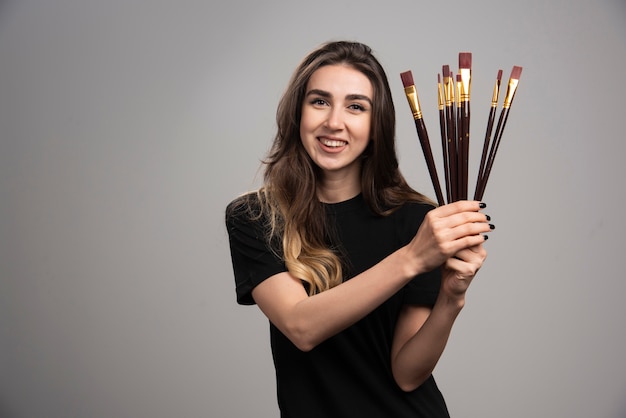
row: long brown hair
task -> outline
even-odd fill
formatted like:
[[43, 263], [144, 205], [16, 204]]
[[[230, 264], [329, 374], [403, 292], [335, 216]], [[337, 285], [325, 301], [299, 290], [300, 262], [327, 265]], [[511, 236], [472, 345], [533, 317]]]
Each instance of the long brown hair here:
[[370, 80], [374, 92], [370, 133], [372, 139], [362, 157], [361, 172], [361, 190], [364, 198], [373, 213], [383, 217], [408, 201], [412, 201], [433, 204], [428, 198], [412, 189], [399, 171], [395, 145], [395, 110], [386, 74], [368, 46], [357, 42], [338, 41], [324, 44], [306, 56], [296, 69], [279, 103], [277, 111], [277, 133], [265, 162], [264, 185], [258, 192], [261, 207], [270, 224], [268, 242], [279, 242], [283, 245], [278, 251], [282, 256], [290, 273], [304, 281], [312, 294], [334, 287], [342, 281], [342, 267], [341, 258], [336, 249], [329, 248], [329, 237], [333, 234], [326, 222], [324, 206], [317, 198], [316, 189], [320, 172], [303, 147], [300, 136], [300, 126], [302, 107], [307, 84], [312, 74], [321, 67], [328, 65], [347, 65], [363, 73]]

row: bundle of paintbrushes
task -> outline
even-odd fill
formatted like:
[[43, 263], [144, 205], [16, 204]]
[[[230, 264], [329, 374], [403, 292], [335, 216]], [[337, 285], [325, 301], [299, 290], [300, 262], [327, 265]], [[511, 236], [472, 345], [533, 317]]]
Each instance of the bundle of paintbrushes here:
[[[442, 67], [442, 74], [438, 74], [438, 106], [440, 126], [442, 155], [446, 195], [444, 198], [437, 171], [417, 92], [411, 71], [401, 73], [404, 90], [414, 118], [417, 132], [439, 205], [456, 201], [468, 199], [469, 152], [470, 138], [470, 108], [471, 72], [472, 54], [463, 51], [459, 56], [459, 72], [455, 75], [447, 64]], [[499, 98], [502, 70], [499, 70], [496, 78], [487, 125], [474, 195], [474, 200], [481, 200], [487, 183], [509, 114], [511, 106], [523, 67], [513, 66], [502, 108], [494, 131], [495, 122]]]

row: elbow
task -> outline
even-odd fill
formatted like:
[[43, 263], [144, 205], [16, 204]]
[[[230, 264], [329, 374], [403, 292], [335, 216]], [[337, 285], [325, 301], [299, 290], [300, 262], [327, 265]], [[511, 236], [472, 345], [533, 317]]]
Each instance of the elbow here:
[[283, 333], [297, 349], [303, 352], [309, 352], [315, 348], [319, 343], [308, 329], [301, 325], [291, 324], [286, 326], [284, 331], [282, 331]]
[[292, 342], [300, 351], [305, 352], [309, 352], [315, 348], [317, 344], [314, 344], [309, 341], [293, 341], [292, 339]]
[[424, 375], [422, 374], [413, 376], [403, 375], [400, 373], [394, 371], [393, 376], [397, 386], [404, 392], [411, 392], [415, 390], [421, 386], [430, 376], [430, 374]]
[[401, 383], [396, 380], [396, 382], [399, 388], [404, 392], [408, 393], [412, 392], [420, 387], [426, 380], [427, 379], [421, 379], [421, 380], [414, 382], [407, 382]]
[[419, 387], [419, 385], [411, 384], [407, 382], [403, 383], [399, 382], [396, 380], [396, 382], [399, 388], [404, 392], [408, 393], [413, 391]]

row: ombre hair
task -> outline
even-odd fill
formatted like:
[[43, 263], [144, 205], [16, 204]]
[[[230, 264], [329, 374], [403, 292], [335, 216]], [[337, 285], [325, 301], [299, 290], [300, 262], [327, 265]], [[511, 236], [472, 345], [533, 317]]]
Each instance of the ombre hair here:
[[304, 282], [311, 295], [331, 288], [343, 282], [342, 253], [332, 246], [333, 231], [326, 221], [324, 205], [318, 200], [316, 191], [321, 171], [307, 154], [300, 137], [300, 126], [303, 103], [309, 79], [316, 70], [326, 65], [345, 65], [363, 73], [371, 82], [373, 89], [370, 135], [371, 141], [361, 157], [361, 191], [366, 202], [373, 213], [379, 216], [388, 215], [405, 203], [411, 201], [435, 205], [432, 201], [410, 187], [400, 172], [395, 147], [395, 110], [388, 81], [384, 70], [368, 46], [357, 42], [338, 41], [324, 44], [306, 56], [296, 69], [279, 103], [277, 111], [277, 132], [270, 150], [265, 161], [264, 184], [256, 194], [261, 205], [261, 216], [268, 221], [268, 241], [283, 259], [289, 272]]

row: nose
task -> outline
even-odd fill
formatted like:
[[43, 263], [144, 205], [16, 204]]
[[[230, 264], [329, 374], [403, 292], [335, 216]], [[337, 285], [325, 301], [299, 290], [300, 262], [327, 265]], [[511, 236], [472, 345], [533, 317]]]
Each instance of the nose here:
[[328, 112], [325, 125], [330, 129], [333, 130], [341, 130], [344, 125], [343, 113], [341, 107], [332, 107]]

